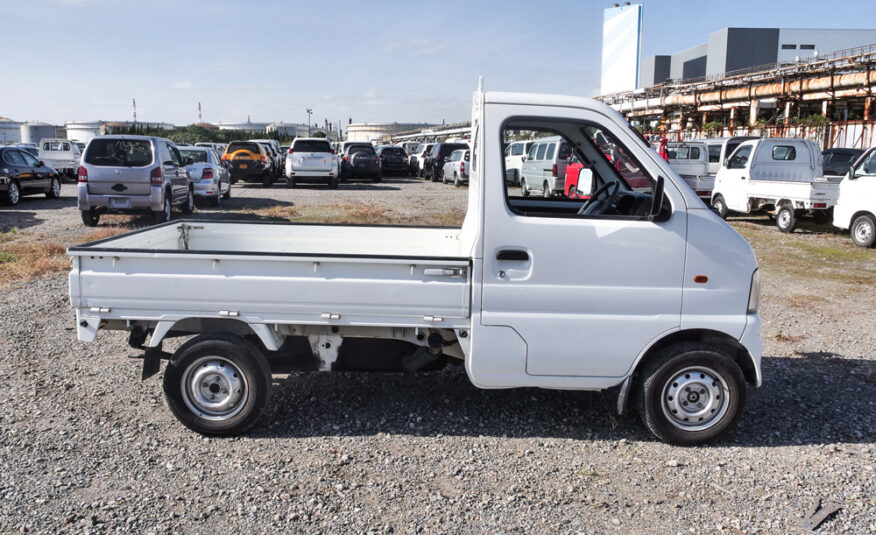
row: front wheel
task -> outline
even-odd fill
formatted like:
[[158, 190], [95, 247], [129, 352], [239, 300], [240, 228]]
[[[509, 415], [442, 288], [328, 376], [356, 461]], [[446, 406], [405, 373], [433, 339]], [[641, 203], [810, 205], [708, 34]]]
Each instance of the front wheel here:
[[88, 210], [82, 210], [80, 211], [83, 224], [88, 227], [93, 227], [97, 226], [99, 222], [100, 216], [96, 209], [92, 208]]
[[789, 233], [793, 231], [797, 222], [796, 214], [792, 207], [788, 205], [784, 205], [779, 210], [776, 216], [776, 225], [781, 232]]
[[700, 343], [682, 343], [665, 348], [657, 358], [646, 364], [638, 374], [637, 388], [635, 394], [638, 411], [646, 427], [658, 438], [667, 443], [686, 446], [704, 443], [726, 435], [736, 426], [745, 406], [747, 391], [744, 377], [738, 364], [719, 348]]
[[520, 183], [521, 193], [523, 197], [527, 197], [530, 195], [525, 178], [521, 178]]
[[240, 434], [252, 427], [270, 398], [271, 372], [266, 358], [254, 344], [240, 337], [225, 333], [212, 333], [199, 336], [182, 345], [170, 360], [164, 375], [163, 386], [167, 402], [174, 416], [186, 427], [201, 434], [218, 436]]
[[10, 180], [8, 186], [6, 194], [6, 200], [7, 204], [14, 206], [20, 202], [20, 196], [21, 196], [19, 187], [18, 182], [14, 180]]
[[193, 213], [194, 209], [194, 197], [192, 189], [187, 189], [187, 196], [185, 201], [181, 209], [183, 213], [187, 215]]
[[851, 226], [851, 234], [853, 243], [858, 246], [868, 248], [873, 246], [876, 241], [876, 218], [869, 214], [865, 214], [855, 218]]
[[46, 193], [46, 197], [52, 199], [60, 197], [61, 182], [59, 177], [52, 177], [50, 183], [50, 188]]
[[543, 184], [543, 194], [544, 198], [550, 198], [551, 196], [551, 188], [548, 182], [546, 180]]
[[722, 219], [726, 219], [728, 214], [728, 210], [725, 202], [722, 196], [718, 195], [713, 199], [712, 204], [713, 207], [717, 213]]

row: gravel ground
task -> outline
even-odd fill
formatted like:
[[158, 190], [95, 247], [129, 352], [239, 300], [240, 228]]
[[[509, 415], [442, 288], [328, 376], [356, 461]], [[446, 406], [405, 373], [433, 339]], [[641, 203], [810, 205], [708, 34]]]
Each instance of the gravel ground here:
[[[252, 433], [236, 439], [206, 439], [181, 427], [166, 408], [158, 375], [143, 382], [123, 332], [102, 332], [94, 344], [77, 343], [63, 273], [4, 288], [0, 303], [0, 533], [213, 533], [226, 531], [334, 533], [495, 532], [544, 533], [800, 533], [799, 522], [818, 497], [843, 507], [818, 528], [818, 533], [876, 533], [876, 293], [873, 289], [874, 251], [854, 251], [848, 236], [809, 230], [783, 236], [761, 219], [733, 223], [755, 246], [763, 270], [764, 387], [752, 391], [739, 429], [729, 440], [709, 447], [679, 448], [657, 442], [633, 416], [612, 416], [609, 399], [597, 394], [534, 390], [482, 391], [472, 387], [460, 367], [422, 375], [344, 373], [275, 375], [273, 405]], [[199, 217], [260, 217], [239, 210], [275, 206], [315, 207], [354, 202], [384, 205], [395, 217], [438, 217], [452, 207], [464, 210], [466, 190], [411, 180], [391, 180], [379, 185], [350, 185], [338, 190], [235, 187], [229, 215], [200, 210]], [[87, 235], [76, 214], [73, 186], [65, 185], [61, 201], [26, 197], [17, 208], [0, 208], [0, 229], [73, 244]], [[849, 258], [826, 257], [810, 276], [799, 276], [781, 261], [784, 250], [810, 246], [842, 250]]]

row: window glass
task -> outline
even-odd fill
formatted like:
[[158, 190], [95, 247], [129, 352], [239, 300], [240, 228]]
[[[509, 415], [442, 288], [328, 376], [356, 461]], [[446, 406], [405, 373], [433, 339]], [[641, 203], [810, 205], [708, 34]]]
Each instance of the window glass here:
[[782, 44], [781, 46], [782, 50], [795, 50], [796, 48], [796, 44]]
[[[618, 217], [638, 219], [647, 218], [650, 211], [654, 182], [623, 143], [608, 130], [589, 122], [560, 119], [536, 118], [516, 118], [507, 121], [503, 130], [503, 141], [524, 136], [535, 138], [560, 137], [560, 140], [539, 142], [532, 145], [527, 160], [543, 160], [549, 156], [557, 169], [543, 169], [542, 165], [526, 166], [521, 170], [521, 185], [505, 184], [506, 203], [515, 215], [533, 217]], [[568, 195], [568, 191], [582, 191], [580, 195]], [[635, 145], [642, 153], [644, 146]]]
[[507, 157], [511, 155], [512, 155], [512, 149], [513, 145], [507, 145], [504, 151], [504, 156]]
[[741, 169], [745, 168], [749, 158], [751, 151], [751, 146], [744, 146], [735, 151], [731, 157], [728, 163], [728, 169]]
[[772, 160], [796, 160], [796, 149], [792, 146], [787, 146], [780, 145], [772, 147]]
[[153, 160], [152, 147], [151, 143], [146, 140], [108, 139], [95, 138], [89, 143], [87, 151], [84, 157], [85, 162], [92, 165], [101, 166], [139, 167], [151, 164]]
[[815, 45], [813, 44], [801, 44], [800, 47], [801, 50], [813, 50], [815, 49]]
[[38, 160], [29, 153], [23, 151], [19, 151], [20, 155], [24, 160], [26, 165], [34, 167], [39, 167], [40, 165]]
[[515, 156], [519, 156], [523, 155], [523, 148], [524, 150], [523, 144], [519, 143], [516, 143], [512, 145], [512, 155]]
[[22, 155], [22, 153], [16, 150], [5, 150], [4, 153], [4, 160], [11, 165], [22, 166], [26, 165], [25, 161]]
[[183, 158], [189, 158], [195, 163], [208, 163], [208, 152], [205, 150], [193, 150], [181, 149], [180, 153]]
[[[295, 140], [292, 146], [293, 151], [308, 152], [323, 152], [321, 153], [331, 152], [331, 147], [328, 141], [308, 140]], [[397, 152], [404, 154], [403, 150], [399, 148]], [[384, 153], [386, 153], [388, 149], [384, 149]]]
[[708, 145], [709, 159], [709, 163], [716, 163], [720, 162], [721, 146], [719, 145]]
[[700, 157], [700, 148], [698, 147], [690, 147], [690, 151], [689, 158], [693, 160], [698, 160]]
[[71, 145], [68, 143], [63, 143], [62, 148], [63, 151], [70, 151], [71, 149]]
[[171, 160], [174, 164], [178, 166], [182, 166], [182, 159], [177, 148], [170, 145], [168, 147], [171, 156]]
[[876, 175], [876, 150], [873, 150], [858, 166], [854, 172], [854, 176], [869, 176]]

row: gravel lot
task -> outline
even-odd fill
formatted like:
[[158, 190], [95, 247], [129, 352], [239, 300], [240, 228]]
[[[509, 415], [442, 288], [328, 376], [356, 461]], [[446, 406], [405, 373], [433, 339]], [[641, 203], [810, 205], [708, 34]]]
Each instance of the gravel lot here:
[[[3, 287], [0, 308], [0, 533], [220, 533], [224, 532], [393, 533], [801, 533], [800, 522], [816, 498], [843, 506], [818, 528], [818, 533], [876, 533], [876, 251], [855, 250], [848, 236], [831, 233], [827, 227], [806, 227], [792, 235], [782, 235], [762, 217], [732, 223], [755, 245], [763, 276], [764, 387], [753, 391], [739, 428], [730, 440], [709, 447], [679, 448], [657, 442], [633, 416], [613, 417], [608, 399], [596, 394], [534, 390], [482, 391], [472, 387], [460, 367], [429, 374], [298, 374], [275, 376], [273, 406], [250, 435], [232, 439], [205, 439], [176, 423], [164, 403], [160, 375], [143, 382], [123, 332], [102, 332], [92, 345], [77, 342], [63, 272]], [[376, 185], [345, 185], [339, 190], [235, 187], [225, 215], [208, 209], [195, 212], [199, 218], [263, 218], [379, 206], [380, 216], [394, 222], [455, 220], [464, 212], [467, 190], [415, 180], [391, 179]], [[0, 230], [7, 234], [14, 226], [18, 240], [74, 244], [88, 236], [75, 209], [74, 186], [65, 184], [60, 201], [28, 196], [16, 208], [0, 207]], [[101, 227], [129, 224], [130, 217], [115, 217]]]

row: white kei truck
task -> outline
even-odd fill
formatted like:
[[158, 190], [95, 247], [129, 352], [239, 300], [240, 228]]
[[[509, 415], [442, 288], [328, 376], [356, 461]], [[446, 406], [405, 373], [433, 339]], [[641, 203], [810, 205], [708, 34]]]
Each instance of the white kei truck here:
[[81, 151], [76, 143], [66, 139], [56, 138], [44, 138], [39, 145], [39, 160], [43, 161], [45, 165], [53, 168], [62, 176], [71, 177], [76, 177], [81, 159]]
[[[669, 443], [689, 446], [724, 436], [738, 423], [750, 385], [761, 385], [761, 320], [758, 313], [760, 286], [756, 260], [750, 245], [695, 195], [618, 112], [594, 100], [569, 96], [484, 92], [482, 80], [473, 98], [470, 190], [467, 212], [461, 228], [252, 223], [178, 220], [70, 248], [69, 290], [81, 341], [92, 342], [100, 329], [128, 330], [130, 346], [144, 349], [143, 377], [153, 375], [167, 358], [162, 384], [170, 410], [184, 426], [206, 435], [234, 435], [249, 430], [269, 401], [272, 370], [284, 359], [283, 349], [296, 342], [307, 350], [306, 368], [314, 371], [387, 369], [379, 351], [362, 349], [390, 341], [407, 349], [397, 360], [399, 372], [429, 371], [448, 363], [463, 365], [472, 384], [481, 388], [531, 387], [612, 392], [621, 414], [631, 402], [652, 434]], [[588, 199], [513, 197], [505, 182], [503, 142], [522, 130], [562, 136], [594, 174]], [[165, 337], [195, 335], [171, 355], [161, 349]], [[622, 174], [604, 151], [610, 143], [625, 157]], [[650, 187], [634, 189], [626, 181], [633, 172], [650, 179]]]
[[876, 242], [876, 147], [872, 147], [857, 159], [839, 185], [839, 192], [838, 199], [833, 211], [833, 225], [838, 228], [850, 231], [851, 237], [854, 244], [861, 247], [873, 247]]
[[726, 218], [731, 211], [745, 214], [763, 211], [774, 212], [777, 227], [783, 232], [792, 232], [800, 219], [810, 215], [816, 223], [828, 223], [831, 218], [831, 211], [838, 198], [838, 184], [823, 176], [821, 149], [814, 141], [792, 138], [765, 138], [742, 142], [725, 162], [716, 175], [711, 204], [721, 217]]
[[685, 181], [706, 204], [710, 201], [716, 175], [710, 173], [709, 150], [708, 145], [702, 141], [688, 141], [686, 142], [672, 142], [667, 144], [668, 163]]

